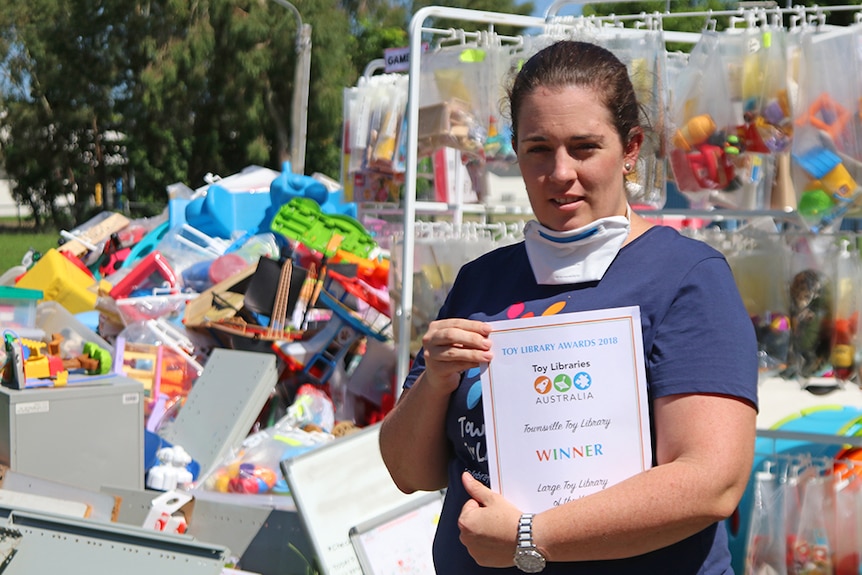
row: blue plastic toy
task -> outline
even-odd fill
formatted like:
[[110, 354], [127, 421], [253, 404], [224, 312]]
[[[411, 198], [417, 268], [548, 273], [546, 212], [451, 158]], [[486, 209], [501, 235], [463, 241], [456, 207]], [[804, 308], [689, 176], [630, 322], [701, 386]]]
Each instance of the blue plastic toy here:
[[344, 214], [356, 217], [357, 211], [356, 204], [343, 202], [343, 189], [329, 191], [323, 183], [310, 176], [292, 173], [290, 162], [283, 162], [282, 171], [271, 183], [269, 193], [261, 191], [232, 191], [217, 184], [210, 185], [205, 196], [192, 199], [185, 208], [185, 222], [212, 237], [229, 239], [238, 234], [267, 232], [273, 219], [281, 207], [296, 197], [304, 197], [313, 200], [320, 205], [322, 212], [330, 214]]
[[170, 226], [169, 222], [164, 222], [149, 232], [136, 244], [131, 249], [128, 255], [121, 265], [121, 269], [134, 267], [138, 263], [145, 257], [151, 253], [170, 230]]
[[261, 229], [269, 228], [270, 224], [280, 208], [296, 197], [305, 197], [313, 200], [319, 204], [322, 212], [326, 214], [339, 214], [357, 217], [357, 206], [354, 202], [344, 203], [343, 189], [329, 191], [325, 185], [312, 177], [292, 173], [290, 161], [282, 163], [282, 172], [270, 185], [271, 207]]
[[217, 184], [211, 184], [207, 190], [206, 195], [192, 200], [186, 207], [186, 222], [211, 237], [230, 239], [235, 231], [244, 232], [258, 229], [271, 203], [270, 194], [260, 191], [231, 191]]

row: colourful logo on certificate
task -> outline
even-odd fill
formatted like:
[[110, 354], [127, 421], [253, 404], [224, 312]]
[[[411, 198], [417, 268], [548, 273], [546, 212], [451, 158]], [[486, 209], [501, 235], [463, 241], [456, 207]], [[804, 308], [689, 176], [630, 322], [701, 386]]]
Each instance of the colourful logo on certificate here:
[[[555, 395], [576, 393], [585, 391], [591, 387], [592, 383], [592, 377], [586, 372], [579, 372], [573, 375], [566, 373], [558, 373], [552, 378], [546, 375], [539, 375], [533, 382], [533, 386], [536, 393], [544, 396], [555, 390]], [[577, 399], [585, 399], [586, 397], [581, 396]], [[589, 397], [593, 397], [590, 393]]]

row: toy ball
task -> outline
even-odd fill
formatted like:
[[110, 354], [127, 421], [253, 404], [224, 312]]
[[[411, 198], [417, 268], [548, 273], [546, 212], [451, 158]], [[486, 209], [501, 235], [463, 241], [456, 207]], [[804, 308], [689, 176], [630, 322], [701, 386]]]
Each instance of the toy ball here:
[[215, 480], [214, 485], [214, 490], [218, 492], [224, 493], [229, 492], [229, 483], [231, 479], [228, 475], [224, 474], [218, 476]]
[[254, 494], [260, 492], [260, 484], [256, 478], [250, 477], [245, 477], [240, 479], [241, 488], [240, 492], [250, 494]]
[[270, 487], [267, 485], [265, 481], [259, 478], [254, 478], [257, 482], [257, 493], [264, 493], [268, 492]]
[[241, 463], [238, 459], [237, 461], [232, 462], [228, 465], [226, 467], [225, 471], [227, 475], [231, 477], [235, 477], [239, 475]]
[[263, 481], [266, 486], [266, 490], [272, 489], [275, 484], [277, 480], [277, 476], [275, 472], [271, 469], [263, 467], [258, 467], [253, 471], [254, 476]]
[[774, 315], [769, 324], [770, 329], [775, 332], [785, 332], [790, 329], [790, 325], [789, 318], [784, 315]]
[[805, 192], [802, 193], [798, 204], [798, 209], [799, 213], [805, 216], [815, 216], [828, 211], [832, 208], [834, 202], [829, 194], [823, 190], [819, 189]]
[[234, 477], [229, 480], [228, 487], [228, 491], [232, 493], [249, 493], [253, 494], [258, 492], [259, 487], [258, 482], [255, 478], [247, 477]]

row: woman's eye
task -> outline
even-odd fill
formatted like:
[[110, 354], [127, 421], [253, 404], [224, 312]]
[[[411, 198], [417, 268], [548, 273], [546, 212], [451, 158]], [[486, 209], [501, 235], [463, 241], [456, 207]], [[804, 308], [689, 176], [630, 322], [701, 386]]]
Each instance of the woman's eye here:
[[599, 148], [599, 146], [595, 144], [591, 143], [584, 143], [574, 146], [569, 147], [569, 154], [576, 157], [581, 156], [585, 156], [591, 154]]
[[547, 146], [542, 145], [538, 146], [533, 146], [527, 149], [527, 152], [532, 154], [539, 153], [545, 153], [549, 151], [551, 149]]

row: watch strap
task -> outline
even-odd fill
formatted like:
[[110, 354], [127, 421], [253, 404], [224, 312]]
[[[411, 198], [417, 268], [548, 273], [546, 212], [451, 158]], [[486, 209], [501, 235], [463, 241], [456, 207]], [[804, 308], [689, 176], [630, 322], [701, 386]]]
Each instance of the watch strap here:
[[518, 530], [517, 545], [519, 549], [533, 548], [534, 546], [532, 535], [532, 523], [534, 514], [528, 513], [521, 514], [519, 521]]

